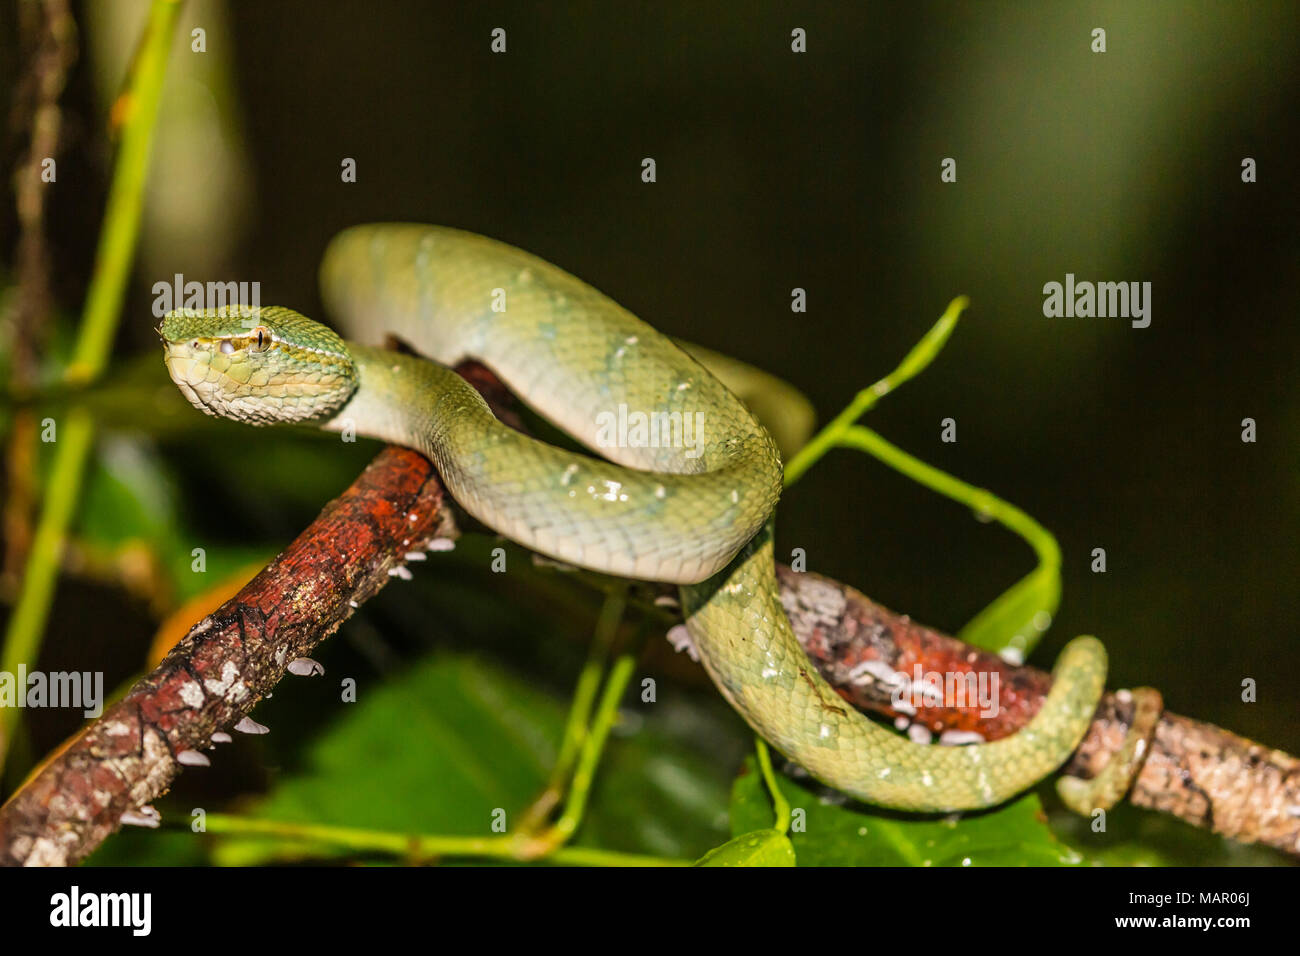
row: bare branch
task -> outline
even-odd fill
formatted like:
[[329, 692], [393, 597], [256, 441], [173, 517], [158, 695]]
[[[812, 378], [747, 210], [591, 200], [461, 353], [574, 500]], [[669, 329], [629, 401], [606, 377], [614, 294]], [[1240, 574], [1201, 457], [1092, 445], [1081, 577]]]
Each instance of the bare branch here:
[[381, 589], [405, 553], [420, 549], [429, 539], [449, 535], [443, 489], [427, 460], [409, 450], [386, 448], [344, 494], [329, 504], [310, 527], [230, 601], [196, 625], [153, 671], [45, 765], [0, 810], [0, 864], [65, 865], [80, 861], [120, 826], [123, 814], [136, 811], [165, 792], [182, 767], [183, 754], [207, 749], [214, 732], [231, 729], [274, 689], [292, 661], [305, 657], [358, 607]]
[[[798, 573], [778, 565], [783, 602], [797, 635], [825, 678], [858, 708], [921, 724], [934, 734], [949, 730], [976, 732], [990, 741], [1014, 732], [1036, 714], [1051, 683], [1050, 675], [1036, 668], [1012, 666], [995, 654], [972, 647], [883, 608], [847, 585], [810, 573]], [[1151, 749], [1128, 797], [1135, 805], [1160, 811], [1244, 843], [1259, 842], [1300, 856], [1300, 759], [1208, 724], [1165, 711], [1156, 729]], [[998, 674], [998, 714], [982, 719], [977, 702], [965, 707], [918, 707], [916, 715], [904, 714], [892, 706], [893, 684], [884, 676], [895, 671], [913, 680], [918, 664], [922, 672]], [[1064, 771], [1085, 778], [1094, 777], [1121, 746], [1134, 713], [1131, 699], [1112, 693], [1103, 697], [1087, 735]]]

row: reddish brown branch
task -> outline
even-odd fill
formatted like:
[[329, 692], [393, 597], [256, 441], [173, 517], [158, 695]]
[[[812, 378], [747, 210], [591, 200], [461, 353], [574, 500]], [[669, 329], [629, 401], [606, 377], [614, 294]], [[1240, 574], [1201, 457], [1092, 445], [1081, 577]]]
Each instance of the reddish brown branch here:
[[[799, 574], [778, 566], [784, 606], [804, 647], [828, 681], [858, 708], [916, 722], [932, 732], [973, 731], [990, 740], [1006, 736], [1025, 724], [1037, 711], [1051, 683], [1050, 675], [1035, 668], [1012, 666], [997, 655], [977, 649], [890, 612], [846, 585], [812, 574]], [[1167, 712], [1161, 717], [1148, 755], [1127, 799], [1136, 805], [1171, 814], [1187, 822], [1244, 842], [1258, 842], [1300, 855], [1300, 760], [1209, 724]], [[915, 679], [917, 664], [923, 672], [985, 674], [998, 676], [997, 715], [981, 719], [979, 707], [919, 707], [913, 716], [893, 707], [893, 686], [885, 675], [895, 671]], [[1088, 733], [1065, 770], [1086, 779], [1096, 775], [1120, 746], [1132, 719], [1132, 702], [1108, 693], [1099, 706]]]
[[[0, 809], [0, 864], [58, 865], [78, 862], [121, 825], [121, 817], [164, 794], [180, 768], [179, 754], [204, 751], [215, 732], [233, 726], [276, 686], [291, 661], [304, 656], [389, 580], [389, 570], [432, 537], [450, 536], [445, 493], [430, 463], [413, 452], [390, 447], [281, 554], [236, 596], [196, 626], [147, 677], [53, 758]], [[982, 720], [976, 708], [921, 708], [910, 718], [932, 730], [973, 730], [989, 740], [1013, 732], [1037, 711], [1051, 678], [1037, 669], [1014, 666], [885, 610], [845, 584], [779, 567], [783, 601], [796, 632], [816, 665], [846, 698], [862, 708], [898, 717], [887, 676], [898, 671], [979, 672], [998, 675], [998, 715]], [[1130, 799], [1242, 841], [1259, 841], [1296, 854], [1300, 779], [1297, 760], [1206, 724], [1165, 713]], [[1092, 776], [1122, 741], [1130, 714], [1124, 702], [1108, 694], [1068, 770], [1080, 776]], [[491, 380], [472, 370], [466, 375], [493, 398]]]
[[448, 534], [443, 487], [425, 458], [402, 448], [386, 448], [344, 494], [329, 504], [311, 526], [235, 597], [197, 625], [146, 678], [76, 738], [0, 809], [0, 862], [11, 865], [62, 865], [78, 862], [119, 827], [122, 815], [142, 807], [165, 792], [182, 767], [177, 755], [206, 750], [214, 732], [231, 728], [274, 688], [292, 661], [305, 656], [389, 580], [389, 570], [431, 538]]

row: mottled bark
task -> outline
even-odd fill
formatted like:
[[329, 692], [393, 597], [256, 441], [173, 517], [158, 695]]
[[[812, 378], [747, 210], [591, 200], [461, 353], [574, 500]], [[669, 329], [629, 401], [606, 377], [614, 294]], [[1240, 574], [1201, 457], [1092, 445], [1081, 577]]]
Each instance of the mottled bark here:
[[233, 729], [275, 687], [292, 661], [306, 656], [360, 605], [381, 589], [407, 552], [418, 550], [430, 539], [449, 535], [443, 489], [427, 460], [409, 450], [386, 448], [344, 494], [328, 505], [312, 525], [236, 596], [197, 624], [151, 673], [51, 760], [0, 809], [0, 864], [65, 865], [80, 861], [121, 825], [121, 817], [164, 794], [184, 763], [200, 761], [215, 732]]
[[[977, 649], [886, 610], [849, 586], [809, 573], [797, 573], [778, 566], [785, 608], [804, 647], [828, 681], [847, 699], [860, 708], [922, 725], [930, 732], [970, 731], [990, 740], [1011, 734], [1034, 716], [1051, 684], [1051, 675], [1035, 668], [1010, 665], [999, 656]], [[1127, 798], [1135, 805], [1160, 811], [1242, 842], [1258, 842], [1300, 855], [1300, 759], [1211, 725], [1165, 711], [1156, 729], [1148, 755]], [[924, 672], [998, 674], [999, 702], [996, 715], [982, 720], [979, 707], [919, 707], [914, 715], [901, 712], [892, 704], [894, 686], [885, 675], [892, 671], [914, 679], [918, 663]], [[1124, 693], [1104, 696], [1089, 731], [1064, 771], [1087, 779], [1097, 774], [1122, 744], [1133, 714], [1132, 702]]]

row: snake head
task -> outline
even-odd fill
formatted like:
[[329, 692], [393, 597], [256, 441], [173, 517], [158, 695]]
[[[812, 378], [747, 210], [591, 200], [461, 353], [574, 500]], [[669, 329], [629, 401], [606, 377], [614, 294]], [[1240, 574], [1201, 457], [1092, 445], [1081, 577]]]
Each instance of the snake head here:
[[201, 310], [183, 309], [167, 313], [158, 330], [164, 346], [164, 357], [170, 376], [190, 402], [205, 413], [255, 425], [323, 420], [334, 415], [348, 400], [356, 388], [356, 372], [345, 342], [334, 332], [290, 309], [233, 306], [226, 308]]

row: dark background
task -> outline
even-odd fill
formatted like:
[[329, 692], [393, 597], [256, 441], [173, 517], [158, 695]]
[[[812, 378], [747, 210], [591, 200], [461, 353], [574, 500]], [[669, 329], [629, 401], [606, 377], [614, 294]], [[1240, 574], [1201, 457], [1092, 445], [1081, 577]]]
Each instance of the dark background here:
[[[959, 293], [974, 305], [933, 367], [871, 412], [866, 423], [911, 452], [1022, 507], [1057, 535], [1065, 556], [1063, 607], [1033, 660], [1045, 665], [1072, 634], [1096, 633], [1111, 649], [1113, 686], [1155, 683], [1171, 708], [1294, 752], [1300, 749], [1295, 688], [1299, 407], [1293, 386], [1300, 341], [1297, 306], [1298, 11], [1294, 3], [1029, 4], [445, 4], [379, 1], [367, 3], [234, 2], [226, 31], [210, 30], [207, 56], [226, 60], [238, 199], [211, 188], [215, 154], [164, 125], [154, 176], [191, 175], [182, 193], [218, 201], [181, 225], [223, 242], [216, 261], [176, 241], [144, 253], [127, 303], [119, 354], [153, 353], [150, 284], [172, 273], [262, 282], [262, 300], [320, 313], [314, 273], [326, 240], [349, 223], [397, 218], [455, 225], [521, 245], [590, 282], [659, 328], [751, 361], [800, 386], [825, 420], [896, 363]], [[1019, 540], [858, 454], [841, 450], [820, 464], [781, 502], [779, 549], [806, 548], [810, 566], [930, 625], [952, 632], [1033, 565]], [[89, 43], [65, 104], [79, 135], [63, 168], [82, 182], [56, 200], [51, 223], [62, 305], [78, 311], [102, 208], [106, 154]], [[162, 444], [204, 533], [284, 543], [351, 474], [341, 469], [312, 504], [248, 500], [212, 476], [202, 449], [171, 438]], [[1123, 319], [1044, 318], [1042, 285], [1070, 272], [1080, 280], [1152, 282], [1152, 325], [1135, 330]], [[51, 640], [107, 597], [75, 587], [62, 589]], [[122, 611], [114, 641], [147, 641], [148, 621], [136, 608]], [[214, 22], [194, 7], [182, 14], [181, 32]], [[489, 32], [505, 27], [509, 52], [492, 55]], [[790, 313], [793, 286], [807, 289], [808, 313]], [[958, 443], [939, 442], [942, 418], [957, 419]], [[1106, 548], [1108, 573], [1089, 572], [1092, 548]], [[790, 52], [791, 28], [807, 30], [808, 53]], [[358, 182], [340, 183], [342, 158], [357, 159]], [[1107, 29], [1107, 53], [1090, 52], [1092, 28]], [[957, 183], [940, 182], [942, 158], [957, 159]], [[241, 449], [264, 447], [236, 430], [220, 433]], [[1258, 443], [1241, 442], [1242, 418], [1258, 421]], [[656, 159], [658, 182], [641, 182], [641, 158]], [[1241, 703], [1241, 682], [1258, 681], [1258, 704]], [[1258, 183], [1240, 181], [1245, 156], [1258, 162]], [[519, 639], [535, 640], [520, 610]]]

